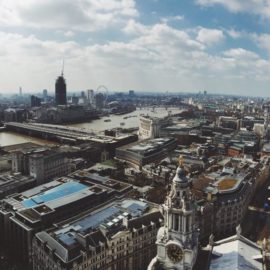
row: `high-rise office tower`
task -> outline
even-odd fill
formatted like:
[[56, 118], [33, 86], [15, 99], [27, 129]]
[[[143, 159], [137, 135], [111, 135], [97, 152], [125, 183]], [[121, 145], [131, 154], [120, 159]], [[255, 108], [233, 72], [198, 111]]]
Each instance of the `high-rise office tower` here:
[[44, 100], [46, 100], [48, 96], [48, 92], [46, 88], [45, 90], [44, 88], [43, 93], [42, 95]]
[[62, 72], [61, 76], [58, 77], [55, 84], [55, 101], [56, 105], [66, 105], [67, 102], [66, 97], [66, 84], [65, 79]]
[[87, 91], [87, 99], [89, 103], [89, 104], [93, 104], [94, 102], [94, 90], [90, 89], [88, 90]]

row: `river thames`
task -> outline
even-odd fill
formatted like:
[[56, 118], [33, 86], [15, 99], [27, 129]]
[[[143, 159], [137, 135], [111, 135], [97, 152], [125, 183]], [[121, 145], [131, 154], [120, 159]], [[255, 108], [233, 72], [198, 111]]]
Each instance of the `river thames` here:
[[[139, 117], [142, 115], [147, 115], [155, 117], [162, 117], [167, 116], [169, 111], [170, 111], [172, 115], [179, 113], [183, 110], [174, 107], [166, 109], [162, 107], [161, 109], [160, 107], [155, 109], [151, 108], [145, 108], [139, 109], [138, 107], [136, 111], [127, 114], [121, 115], [112, 115], [103, 117], [99, 119], [88, 122], [70, 125], [70, 126], [88, 129], [96, 132], [100, 132], [106, 129], [110, 129], [119, 127], [126, 128], [134, 128], [139, 126]], [[27, 142], [31, 142], [43, 145], [46, 144], [56, 144], [56, 143], [29, 136], [23, 135], [17, 133], [5, 132], [0, 132], [0, 146], [5, 146], [10, 145]]]

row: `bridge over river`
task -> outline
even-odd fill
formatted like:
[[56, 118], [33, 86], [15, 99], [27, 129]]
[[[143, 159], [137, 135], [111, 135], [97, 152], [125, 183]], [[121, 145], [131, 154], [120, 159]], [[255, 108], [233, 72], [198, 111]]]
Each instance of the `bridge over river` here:
[[110, 145], [116, 147], [132, 142], [137, 140], [137, 136], [133, 134], [122, 134], [115, 137], [98, 134], [93, 133], [93, 131], [88, 129], [72, 127], [57, 125], [44, 124], [36, 123], [26, 123], [10, 122], [6, 122], [5, 125], [6, 130], [14, 132], [26, 134], [29, 136], [33, 136], [48, 140], [53, 140], [58, 141], [62, 143], [76, 144], [86, 142], [93, 142], [105, 145]]

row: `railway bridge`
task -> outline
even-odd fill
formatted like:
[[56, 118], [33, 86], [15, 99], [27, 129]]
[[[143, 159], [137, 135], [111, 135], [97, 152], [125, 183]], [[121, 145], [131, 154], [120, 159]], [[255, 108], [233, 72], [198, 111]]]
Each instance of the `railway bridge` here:
[[35, 123], [26, 123], [10, 122], [6, 122], [5, 125], [6, 130], [22, 134], [25, 134], [29, 136], [33, 136], [48, 140], [57, 141], [61, 143], [76, 144], [80, 144], [85, 142], [89, 142], [96, 143], [103, 146], [103, 149], [114, 155], [115, 148], [122, 146], [126, 144], [134, 142], [138, 140], [138, 136], [134, 134], [120, 134], [114, 137], [100, 134], [96, 134], [91, 130], [73, 127], [58, 125], [45, 124]]

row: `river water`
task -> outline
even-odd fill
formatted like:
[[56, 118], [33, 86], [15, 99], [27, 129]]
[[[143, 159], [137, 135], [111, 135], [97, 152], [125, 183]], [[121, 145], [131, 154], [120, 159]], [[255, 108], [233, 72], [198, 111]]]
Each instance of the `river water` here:
[[[139, 119], [140, 115], [147, 115], [155, 117], [162, 117], [167, 116], [169, 111], [173, 114], [179, 113], [182, 111], [178, 108], [172, 108], [164, 109], [166, 108], [155, 108], [153, 111], [153, 108], [145, 108], [139, 109], [139, 108], [135, 111], [127, 114], [121, 115], [116, 115], [106, 116], [99, 119], [83, 123], [75, 124], [70, 125], [70, 126], [83, 128], [91, 130], [95, 132], [99, 132], [104, 130], [118, 127], [127, 128], [139, 127]], [[56, 144], [53, 142], [51, 142], [37, 138], [10, 132], [0, 132], [0, 146], [5, 146], [10, 145], [27, 142], [32, 142], [43, 145], [46, 144]], [[110, 119], [110, 122], [103, 120], [107, 120]]]
[[50, 141], [48, 141], [34, 137], [32, 137], [21, 134], [10, 132], [0, 132], [0, 146], [5, 146], [23, 143], [27, 142], [31, 142], [36, 143], [42, 145], [52, 145], [57, 143]]

